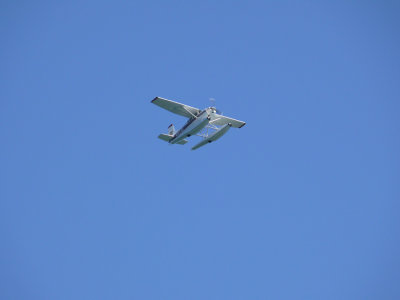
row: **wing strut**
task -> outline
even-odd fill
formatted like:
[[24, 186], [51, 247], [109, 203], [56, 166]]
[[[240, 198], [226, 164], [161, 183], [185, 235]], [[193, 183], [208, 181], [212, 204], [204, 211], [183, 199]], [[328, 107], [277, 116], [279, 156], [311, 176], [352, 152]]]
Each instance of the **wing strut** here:
[[191, 112], [184, 106], [183, 105], [183, 109], [184, 109], [191, 115], [192, 115], [196, 120], [197, 118], [198, 117]]
[[209, 122], [211, 124], [221, 119], [222, 118], [219, 118], [215, 119]]

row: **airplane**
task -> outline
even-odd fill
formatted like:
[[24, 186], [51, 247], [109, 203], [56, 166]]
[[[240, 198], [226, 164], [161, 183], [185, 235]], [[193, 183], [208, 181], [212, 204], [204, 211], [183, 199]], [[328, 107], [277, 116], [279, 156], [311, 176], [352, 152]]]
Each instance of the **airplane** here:
[[214, 107], [208, 107], [202, 110], [180, 103], [159, 97], [156, 97], [150, 102], [161, 107], [171, 112], [188, 118], [188, 120], [180, 130], [176, 131], [172, 123], [168, 128], [168, 134], [160, 134], [158, 138], [172, 144], [178, 144], [183, 145], [188, 142], [185, 138], [195, 135], [202, 137], [204, 139], [191, 149], [195, 150], [207, 144], [215, 141], [224, 135], [231, 127], [238, 128], [242, 127], [247, 123], [231, 118], [222, 115], [221, 112]]

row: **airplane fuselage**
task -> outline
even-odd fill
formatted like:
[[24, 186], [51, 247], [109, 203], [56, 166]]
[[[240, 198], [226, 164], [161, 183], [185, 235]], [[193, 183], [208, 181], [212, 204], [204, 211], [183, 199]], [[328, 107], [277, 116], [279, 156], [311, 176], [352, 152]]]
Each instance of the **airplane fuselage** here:
[[191, 137], [189, 136], [196, 134], [209, 124], [210, 120], [210, 115], [214, 112], [212, 108], [206, 108], [199, 114], [195, 117], [190, 118], [188, 121], [174, 136], [168, 143], [175, 144], [179, 142], [187, 137]]

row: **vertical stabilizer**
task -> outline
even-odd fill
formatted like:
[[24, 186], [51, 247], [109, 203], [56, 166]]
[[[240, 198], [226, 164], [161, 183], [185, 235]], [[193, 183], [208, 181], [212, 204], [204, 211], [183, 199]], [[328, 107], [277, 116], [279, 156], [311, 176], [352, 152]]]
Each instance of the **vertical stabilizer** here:
[[168, 128], [168, 135], [173, 135], [171, 136], [175, 135], [175, 129], [173, 124], [171, 124]]

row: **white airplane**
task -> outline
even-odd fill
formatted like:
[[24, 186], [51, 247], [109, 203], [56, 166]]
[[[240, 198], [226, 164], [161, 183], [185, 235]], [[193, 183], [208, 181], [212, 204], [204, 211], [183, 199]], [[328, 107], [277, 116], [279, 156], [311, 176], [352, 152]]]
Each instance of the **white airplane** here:
[[157, 97], [150, 102], [174, 113], [188, 118], [188, 120], [182, 128], [176, 132], [173, 123], [168, 128], [168, 134], [161, 134], [157, 137], [172, 144], [178, 144], [183, 145], [187, 143], [186, 138], [196, 134], [204, 139], [193, 147], [192, 150], [195, 150], [222, 137], [231, 127], [239, 128], [243, 127], [246, 123], [242, 121], [237, 120], [221, 115], [219, 111], [214, 107], [208, 107], [203, 110], [169, 100]]

